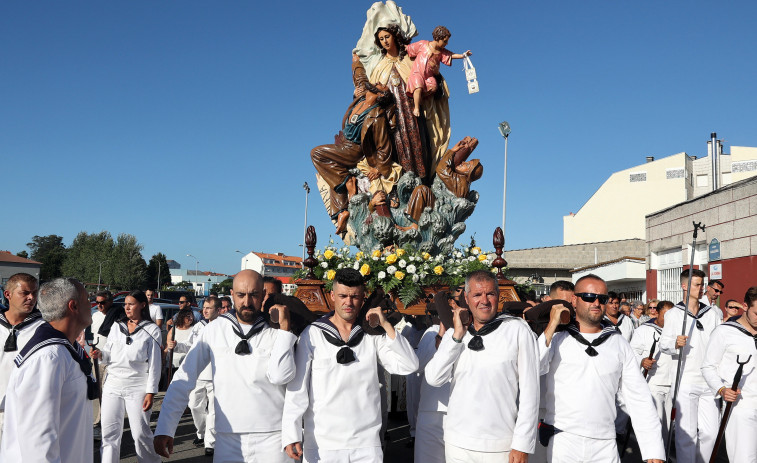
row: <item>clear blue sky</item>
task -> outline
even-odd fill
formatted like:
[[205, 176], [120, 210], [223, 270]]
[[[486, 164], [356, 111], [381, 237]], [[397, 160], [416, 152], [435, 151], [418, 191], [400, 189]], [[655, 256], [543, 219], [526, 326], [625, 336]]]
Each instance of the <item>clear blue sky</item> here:
[[[18, 253], [34, 235], [59, 234], [68, 246], [79, 231], [134, 234], [144, 246], [145, 259], [158, 251], [192, 269], [195, 262], [185, 254], [197, 255], [202, 269], [232, 274], [240, 268], [236, 249], [301, 254], [304, 216], [303, 181], [316, 184], [308, 150], [333, 140], [351, 95], [350, 54], [362, 30], [369, 2], [136, 1], [108, 2], [0, 2], [0, 153], [4, 210], [0, 247]], [[481, 140], [475, 154], [485, 165], [484, 177], [474, 185], [482, 197], [461, 241], [473, 234], [489, 249], [493, 230], [501, 221], [504, 142], [495, 126], [503, 119], [511, 123], [508, 171], [507, 250], [562, 244], [562, 216], [577, 211], [612, 172], [642, 163], [647, 155], [662, 157], [683, 151], [703, 157], [710, 132], [716, 131], [727, 146], [757, 146], [757, 38], [755, 2], [649, 1], [398, 1], [426, 40], [440, 23], [452, 30], [451, 51], [472, 50], [482, 92], [468, 96], [460, 60], [442, 70], [450, 85], [453, 142], [469, 134]], [[322, 248], [333, 229], [314, 189], [310, 196], [309, 223], [316, 226]], [[608, 225], [625, 207], [620, 204], [608, 213]]]

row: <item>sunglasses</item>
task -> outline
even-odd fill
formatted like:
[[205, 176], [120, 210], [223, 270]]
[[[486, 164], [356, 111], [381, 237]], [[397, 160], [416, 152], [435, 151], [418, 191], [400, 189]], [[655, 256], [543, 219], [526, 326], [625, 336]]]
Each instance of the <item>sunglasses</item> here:
[[657, 306], [649, 306], [648, 309], [650, 309], [657, 310]]
[[104, 305], [109, 301], [96, 301], [96, 305]]
[[591, 303], [595, 302], [598, 298], [600, 304], [605, 305], [608, 301], [609, 297], [607, 294], [585, 293], [575, 293], [575, 296], [580, 297], [584, 302]]
[[190, 302], [188, 301], [179, 301], [179, 304], [187, 304]]
[[727, 306], [727, 309], [735, 310], [739, 310], [742, 308], [738, 306]]

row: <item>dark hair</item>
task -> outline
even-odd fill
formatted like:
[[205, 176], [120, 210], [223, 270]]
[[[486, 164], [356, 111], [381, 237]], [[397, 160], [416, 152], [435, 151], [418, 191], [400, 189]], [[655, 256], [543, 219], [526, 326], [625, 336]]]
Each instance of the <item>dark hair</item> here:
[[378, 95], [376, 102], [381, 108], [386, 108], [394, 104], [394, 96], [388, 88], [386, 91], [380, 91], [377, 87], [373, 85], [368, 82], [365, 82], [364, 85], [365, 90]]
[[686, 283], [688, 280], [689, 276], [689, 272], [691, 271], [692, 277], [698, 277], [703, 279], [707, 276], [706, 275], [702, 270], [696, 269], [687, 269], [682, 272], [680, 276], [680, 280], [681, 284]]
[[744, 301], [747, 306], [747, 308], [752, 307], [753, 303], [757, 301], [757, 286], [751, 286], [746, 292], [744, 297]]
[[357, 270], [350, 268], [343, 268], [336, 271], [334, 279], [334, 282], [349, 287], [362, 287], [364, 284], [364, 279], [361, 273]]
[[723, 290], [725, 287], [725, 286], [722, 281], [718, 279], [713, 279], [715, 280], [711, 280], [708, 282], [708, 286], [714, 286], [715, 284], [720, 285], [720, 286]]
[[378, 34], [383, 31], [389, 32], [393, 37], [397, 46], [399, 55], [397, 56], [401, 61], [407, 53], [406, 46], [410, 43], [410, 39], [405, 37], [397, 24], [393, 24], [386, 27], [379, 27], [374, 34], [374, 41], [379, 50], [382, 55], [386, 55], [387, 51], [381, 44], [378, 38]]
[[6, 282], [3, 289], [10, 292], [13, 289], [15, 285], [23, 283], [30, 285], [39, 286], [38, 280], [33, 276], [27, 273], [16, 273], [9, 278]]
[[221, 303], [222, 302], [225, 301], [231, 304], [231, 298], [228, 296], [224, 296], [220, 298]]
[[615, 299], [620, 299], [619, 295], [616, 292], [612, 291], [608, 291], [608, 301], [611, 301]]
[[282, 281], [277, 278], [269, 276], [264, 276], [263, 279], [263, 283], [273, 283], [276, 291], [278, 293], [282, 293], [283, 289]]
[[149, 310], [149, 304], [146, 296], [144, 292], [140, 290], [134, 290], [129, 293], [126, 297], [132, 297], [137, 300], [137, 302], [145, 304], [140, 313], [140, 318], [143, 320], [152, 321]]
[[[577, 280], [574, 286], [574, 290], [576, 289], [583, 280], [590, 279], [596, 280], [605, 283], [605, 282], [602, 278], [595, 274], [587, 274]], [[612, 299], [614, 294], [616, 299], [618, 295], [613, 292], [608, 292], [608, 296]]]
[[438, 41], [438, 40], [442, 40], [447, 37], [451, 37], [451, 33], [450, 32], [446, 27], [442, 26], [438, 26], [433, 30], [432, 34], [433, 40]]
[[106, 298], [107, 301], [112, 301], [113, 299], [112, 293], [108, 290], [101, 290], [96, 293], [96, 297], [102, 297]]
[[575, 288], [574, 284], [568, 281], [562, 280], [558, 280], [553, 283], [550, 287], [549, 291], [550, 297], [554, 291], [560, 290], [574, 292]]
[[726, 309], [729, 303], [734, 302], [738, 303], [738, 301], [734, 299], [730, 299], [726, 301], [725, 305]]
[[179, 325], [180, 321], [184, 320], [185, 317], [190, 317], [190, 321], [189, 325], [192, 326], [196, 321], [194, 318], [194, 314], [192, 310], [188, 309], [182, 309], [180, 310], [179, 310], [176, 316], [176, 324]]
[[216, 296], [209, 296], [204, 300], [204, 304], [206, 302], [210, 304], [215, 310], [218, 310], [221, 306], [221, 300]]
[[674, 303], [670, 301], [664, 300], [666, 301], [659, 301], [657, 306], [658, 312], [665, 309], [669, 309], [673, 307], [674, 307]]

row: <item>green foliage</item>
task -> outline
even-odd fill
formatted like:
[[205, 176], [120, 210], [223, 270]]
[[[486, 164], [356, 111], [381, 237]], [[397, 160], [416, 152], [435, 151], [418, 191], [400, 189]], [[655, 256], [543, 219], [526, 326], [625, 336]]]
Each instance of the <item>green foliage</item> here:
[[27, 251], [23, 250], [16, 254], [19, 257], [25, 258], [29, 258], [29, 255]]
[[227, 279], [213, 285], [212, 286], [210, 292], [216, 292], [220, 295], [230, 295], [232, 290], [233, 282], [232, 278]]
[[56, 235], [41, 236], [35, 235], [30, 243], [26, 243], [31, 251], [31, 259], [42, 263], [40, 273], [40, 280], [47, 280], [59, 277], [63, 275], [62, 270], [63, 263], [65, 259], [67, 250], [63, 244], [63, 237]]
[[[99, 233], [80, 232], [73, 241], [69, 248], [62, 268], [63, 274], [76, 278], [87, 285], [95, 285], [99, 279], [104, 283], [109, 283], [113, 281], [112, 275], [113, 269], [112, 255], [114, 246], [114, 242], [109, 232], [103, 230]], [[102, 276], [100, 277], [100, 270], [102, 266]]]
[[145, 283], [147, 265], [141, 254], [143, 247], [132, 234], [119, 234], [114, 247], [112, 260], [113, 264], [113, 282], [114, 286], [124, 289], [135, 289], [142, 288]]
[[[162, 253], [157, 253], [151, 257], [146, 270], [146, 288], [153, 288], [169, 286], [171, 284], [170, 271], [168, 267], [166, 256]], [[158, 277], [160, 278], [160, 282], [158, 282]]]

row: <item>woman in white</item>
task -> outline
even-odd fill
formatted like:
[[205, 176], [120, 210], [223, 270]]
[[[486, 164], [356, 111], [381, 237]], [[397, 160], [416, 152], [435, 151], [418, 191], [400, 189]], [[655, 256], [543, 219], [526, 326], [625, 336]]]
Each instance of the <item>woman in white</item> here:
[[[189, 339], [192, 332], [192, 328], [194, 324], [194, 316], [191, 310], [187, 309], [181, 309], [176, 316], [176, 321], [173, 328], [167, 337], [170, 339], [182, 343], [186, 343]], [[172, 365], [175, 371], [181, 364], [187, 352], [175, 352], [174, 350], [172, 360]], [[168, 354], [170, 350], [167, 345], [163, 353]]]
[[150, 319], [147, 298], [142, 291], [136, 290], [126, 296], [124, 306], [126, 317], [118, 321], [111, 330], [106, 342], [101, 351], [93, 350], [92, 354], [93, 358], [101, 358], [103, 363], [108, 366], [109, 373], [102, 392], [101, 420], [102, 434], [101, 463], [118, 463], [120, 458], [120, 447], [123, 430], [124, 412], [128, 414], [131, 432], [135, 445], [138, 463], [160, 463], [160, 458], [153, 449], [153, 434], [149, 426], [154, 394], [157, 393], [161, 363], [160, 332], [158, 326]]

